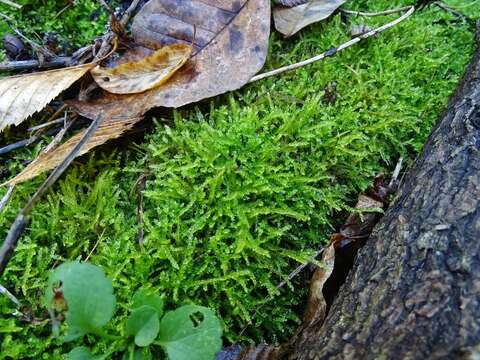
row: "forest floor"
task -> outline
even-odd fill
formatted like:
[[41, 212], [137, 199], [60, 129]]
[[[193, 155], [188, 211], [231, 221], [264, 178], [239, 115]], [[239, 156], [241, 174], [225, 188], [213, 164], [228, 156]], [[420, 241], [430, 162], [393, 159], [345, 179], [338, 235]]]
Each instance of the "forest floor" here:
[[[457, 22], [451, 14], [432, 6], [415, 14], [405, 22], [324, 61], [179, 110], [155, 110], [132, 134], [79, 158], [32, 213], [32, 219], [1, 282], [38, 316], [45, 314], [42, 296], [50, 269], [67, 260], [86, 260], [102, 267], [113, 281], [119, 304], [113, 328], [120, 326], [129, 299], [141, 285], [153, 288], [165, 297], [167, 308], [190, 302], [213, 308], [224, 322], [225, 344], [238, 341], [278, 342], [288, 337], [299, 322], [299, 313], [305, 294], [305, 278], [300, 277], [279, 292], [275, 287], [301, 262], [307, 261], [345, 218], [360, 191], [367, 189], [376, 173], [389, 173], [402, 156], [409, 164], [419, 152], [473, 53], [474, 30], [464, 22]], [[0, 4], [0, 11], [14, 19], [16, 26], [27, 36], [40, 36], [52, 30], [63, 36], [70, 47], [77, 48], [103, 32], [106, 18], [94, 1], [83, 0], [56, 16], [65, 4], [47, 0], [18, 12]], [[272, 32], [266, 70], [312, 57], [349, 39], [351, 24], [381, 25], [397, 15], [376, 18], [346, 17], [337, 14], [327, 21], [309, 27], [287, 40]], [[8, 315], [15, 309], [6, 297], [0, 299], [0, 359], [39, 358], [58, 359], [72, 347], [52, 338], [49, 326], [23, 323]], [[14, 176], [51, 140], [47, 136], [36, 144], [0, 158], [0, 183]], [[0, 238], [5, 236], [16, 214], [45, 178], [45, 174], [18, 187], [5, 212], [0, 215]], [[129, 196], [138, 177], [148, 173], [144, 195], [145, 244], [140, 247], [137, 240], [137, 195]], [[412, 1], [362, 0], [344, 6], [352, 10], [375, 11], [407, 5]], [[1, 145], [25, 138], [25, 129], [46, 119], [39, 115], [20, 127], [10, 129], [0, 135]], [[471, 17], [479, 18], [479, 1], [449, 0], [448, 4]], [[325, 87], [331, 88], [336, 83], [335, 102], [325, 95]], [[103, 353], [109, 343], [94, 342], [94, 352]], [[0, 24], [0, 37], [10, 29], [4, 24]], [[0, 198], [7, 190], [0, 187]], [[239, 332], [250, 323], [241, 337]]]

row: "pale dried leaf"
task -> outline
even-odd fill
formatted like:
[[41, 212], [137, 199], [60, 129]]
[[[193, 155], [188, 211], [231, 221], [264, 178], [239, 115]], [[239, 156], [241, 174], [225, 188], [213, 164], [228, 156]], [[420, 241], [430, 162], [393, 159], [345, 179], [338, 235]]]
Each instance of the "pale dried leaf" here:
[[[106, 93], [96, 101], [88, 103], [72, 103], [81, 114], [93, 118], [100, 113], [117, 111], [127, 116], [137, 116], [154, 107], [178, 107], [240, 88], [263, 67], [268, 50], [268, 41], [270, 29], [270, 0], [150, 0], [135, 17], [132, 26], [132, 34], [136, 43], [146, 48], [155, 49], [174, 43], [193, 44], [193, 54], [190, 60], [164, 85], [139, 94], [122, 95]], [[194, 40], [194, 28], [197, 33]]]
[[286, 36], [291, 36], [300, 30], [309, 25], [327, 18], [347, 0], [311, 0], [304, 4], [293, 7], [289, 7], [279, 6], [275, 8], [273, 12], [275, 24], [275, 28], [281, 33]]
[[179, 44], [166, 46], [155, 52], [151, 55], [139, 61], [125, 63], [113, 68], [102, 68], [98, 66], [91, 70], [91, 74], [98, 85], [110, 93], [121, 94], [130, 94], [139, 93], [159, 86], [163, 84], [179, 69], [184, 65], [191, 55], [192, 49], [191, 45]]
[[315, 271], [312, 277], [310, 284], [309, 295], [304, 315], [303, 325], [307, 325], [314, 321], [322, 320], [326, 317], [327, 303], [323, 294], [324, 285], [331, 275], [333, 271], [335, 258], [335, 248], [333, 243], [324, 250], [322, 257], [322, 266]]
[[[63, 144], [47, 153], [42, 153], [19, 174], [16, 177], [1, 185], [15, 185], [25, 181], [31, 179], [44, 172], [52, 169], [58, 166], [70, 152], [75, 145], [79, 142], [85, 132], [82, 131], [71, 138]], [[84, 146], [78, 156], [83, 155], [95, 147], [103, 144], [109, 140], [119, 137], [126, 131], [132, 128], [138, 122], [143, 118], [139, 117], [137, 118], [131, 118], [123, 120], [109, 120], [102, 123], [94, 134]]]
[[96, 64], [87, 64], [79, 66], [15, 76], [0, 79], [0, 132], [10, 125], [17, 125], [36, 112], [41, 110], [53, 99], [70, 86], [92, 68]]

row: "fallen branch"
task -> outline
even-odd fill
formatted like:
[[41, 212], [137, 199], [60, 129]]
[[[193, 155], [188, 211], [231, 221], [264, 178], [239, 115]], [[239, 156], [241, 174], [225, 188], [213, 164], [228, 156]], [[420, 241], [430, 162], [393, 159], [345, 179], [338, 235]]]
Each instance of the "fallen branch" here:
[[135, 11], [141, 0], [133, 0], [131, 4], [125, 12], [121, 20], [120, 21], [121, 26], [125, 28], [130, 20], [131, 17]]
[[398, 18], [380, 27], [374, 29], [350, 40], [347, 42], [335, 48], [330, 49], [325, 52], [321, 54], [306, 60], [293, 64], [289, 65], [267, 72], [257, 75], [251, 78], [248, 83], [252, 83], [263, 79], [278, 75], [282, 73], [303, 67], [319, 61], [331, 56], [359, 42], [364, 39], [378, 34], [392, 27], [405, 20], [412, 15], [415, 10], [415, 6], [411, 6], [405, 14]]
[[99, 115], [91, 124], [80, 140], [57, 168], [54, 169], [50, 175], [40, 187], [23, 209], [20, 211], [11, 227], [5, 240], [0, 250], [0, 276], [2, 275], [8, 263], [12, 256], [21, 235], [28, 221], [28, 216], [33, 208], [34, 206], [63, 173], [82, 149], [83, 147], [93, 135], [103, 120]]

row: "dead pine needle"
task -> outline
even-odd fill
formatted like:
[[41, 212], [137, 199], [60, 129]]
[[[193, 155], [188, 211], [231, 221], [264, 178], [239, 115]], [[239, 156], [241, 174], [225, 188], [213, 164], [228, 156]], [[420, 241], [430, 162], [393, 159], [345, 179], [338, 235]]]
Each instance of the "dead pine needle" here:
[[414, 6], [409, 7], [407, 12], [398, 18], [380, 27], [376, 28], [350, 40], [348, 42], [344, 43], [337, 47], [328, 50], [323, 53], [309, 59], [293, 64], [289, 65], [267, 72], [255, 76], [250, 79], [248, 83], [252, 83], [263, 79], [278, 75], [288, 71], [294, 70], [319, 61], [331, 56], [345, 49], [350, 47], [364, 39], [371, 37], [384, 31], [392, 27], [405, 20], [412, 15], [415, 10]]

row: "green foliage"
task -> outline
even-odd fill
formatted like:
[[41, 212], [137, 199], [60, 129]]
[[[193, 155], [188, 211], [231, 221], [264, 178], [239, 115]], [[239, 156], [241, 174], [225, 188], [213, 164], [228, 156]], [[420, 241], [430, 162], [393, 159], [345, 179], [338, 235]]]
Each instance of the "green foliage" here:
[[208, 360], [213, 359], [215, 355], [220, 349], [222, 344], [221, 339], [221, 326], [219, 321], [211, 310], [203, 307], [192, 305], [186, 305], [178, 309], [167, 313], [161, 321], [159, 338], [157, 343], [165, 348], [168, 355], [169, 359], [188, 360]]
[[[113, 287], [111, 282], [105, 275], [101, 269], [91, 264], [75, 262], [69, 262], [61, 265], [52, 273], [49, 279], [45, 299], [46, 306], [53, 311], [68, 309], [66, 313], [66, 322], [69, 328], [69, 332], [63, 340], [66, 341], [71, 341], [84, 335], [90, 333], [96, 334], [112, 317], [114, 312], [116, 300], [113, 294]], [[56, 291], [61, 291], [58, 296]]]
[[[212, 311], [203, 307], [192, 305], [186, 305], [174, 311], [168, 312], [161, 320], [163, 313], [163, 302], [161, 298], [145, 289], [140, 289], [133, 297], [133, 310], [126, 321], [125, 334], [125, 341], [129, 343], [129, 338], [134, 337], [135, 345], [142, 347], [150, 346], [158, 337], [156, 344], [163, 347], [171, 360], [203, 359], [212, 359], [221, 346], [221, 339], [222, 335], [221, 324]], [[67, 262], [55, 269], [50, 276], [45, 294], [45, 303], [48, 308], [54, 328], [54, 332], [58, 337], [58, 316], [65, 314], [69, 332], [67, 336], [62, 339], [66, 342], [74, 340], [88, 333], [97, 335], [106, 340], [114, 340], [122, 338], [106, 334], [102, 328], [111, 320], [115, 306], [115, 299], [111, 282], [100, 268], [89, 263]], [[87, 359], [103, 358], [107, 356], [94, 357], [88, 348], [82, 346], [74, 348], [68, 355], [67, 359]], [[127, 347], [133, 357], [143, 358], [143, 353], [135, 352], [135, 348], [132, 344], [118, 346], [109, 352], [113, 354]]]
[[[191, 302], [208, 307], [221, 316], [227, 341], [282, 341], [298, 324], [305, 279], [299, 278], [298, 283], [279, 291], [274, 286], [318, 248], [344, 219], [358, 192], [366, 188], [378, 172], [390, 172], [399, 156], [412, 160], [419, 151], [464, 69], [473, 50], [473, 33], [466, 25], [447, 23], [453, 16], [432, 8], [414, 14], [408, 21], [320, 63], [245, 87], [241, 90], [176, 112], [162, 111], [155, 125], [140, 144], [131, 147], [132, 139], [102, 147], [90, 156], [76, 161], [48, 196], [35, 208], [31, 222], [1, 282], [12, 291], [40, 317], [43, 310], [42, 292], [50, 269], [58, 262], [89, 259], [103, 269], [112, 280], [118, 304], [116, 316], [106, 325], [107, 332], [123, 334], [130, 309], [138, 308], [131, 296], [144, 285], [151, 294], [164, 294], [165, 308], [175, 308]], [[309, 27], [290, 40], [272, 33], [267, 70], [308, 58], [349, 39], [348, 28], [352, 23], [374, 26], [393, 19], [394, 15], [372, 19], [350, 17], [346, 26], [337, 15], [327, 22]], [[0, 359], [59, 359], [71, 349], [50, 336], [47, 326], [28, 325], [9, 318], [0, 325]], [[40, 184], [42, 178], [19, 186], [8, 208], [0, 217], [0, 237], [4, 237], [17, 212]], [[145, 193], [145, 246], [139, 247], [136, 237], [136, 199], [129, 194], [137, 178], [146, 171], [148, 175]], [[45, 137], [38, 145], [14, 153], [15, 159], [5, 163], [2, 180], [22, 170], [25, 160], [31, 160], [50, 139]], [[375, 11], [405, 5], [412, 1], [347, 2], [351, 9]], [[107, 354], [117, 343], [90, 335], [83, 337], [95, 354]], [[333, 104], [323, 104], [324, 86], [335, 80], [337, 84], [337, 101]], [[161, 358], [154, 345], [133, 352], [134, 356]], [[2, 144], [23, 138], [25, 134], [12, 130], [0, 136]], [[449, 4], [465, 6], [460, 9], [478, 18], [478, 10], [464, 2], [451, 0]], [[0, 296], [0, 312], [10, 315], [15, 309]], [[237, 335], [251, 321], [243, 337]]]
[[159, 314], [155, 308], [147, 305], [144, 305], [133, 310], [126, 323], [126, 334], [131, 335], [135, 337], [135, 344], [140, 347], [144, 347], [153, 343], [158, 334], [160, 326]]

